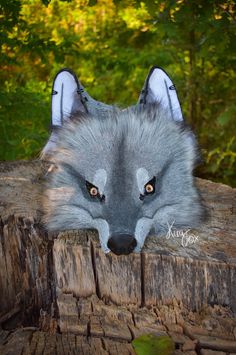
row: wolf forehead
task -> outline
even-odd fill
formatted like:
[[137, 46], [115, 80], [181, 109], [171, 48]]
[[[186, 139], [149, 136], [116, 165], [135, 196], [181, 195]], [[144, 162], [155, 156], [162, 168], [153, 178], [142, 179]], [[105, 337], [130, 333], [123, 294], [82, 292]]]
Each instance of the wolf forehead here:
[[53, 159], [57, 165], [66, 163], [72, 166], [88, 179], [96, 184], [104, 186], [108, 178], [115, 174], [117, 176], [127, 174], [127, 180], [130, 174], [136, 177], [139, 182], [145, 181], [163, 169], [166, 164], [174, 159], [175, 160], [185, 164], [185, 168], [191, 173], [197, 153], [195, 145], [190, 138], [190, 133], [183, 123], [172, 121], [169, 111], [164, 111], [157, 105], [149, 105], [148, 109], [142, 108], [132, 107], [123, 111], [116, 109], [105, 117], [87, 116], [78, 115], [64, 125], [59, 134], [59, 139], [55, 150], [53, 153]]

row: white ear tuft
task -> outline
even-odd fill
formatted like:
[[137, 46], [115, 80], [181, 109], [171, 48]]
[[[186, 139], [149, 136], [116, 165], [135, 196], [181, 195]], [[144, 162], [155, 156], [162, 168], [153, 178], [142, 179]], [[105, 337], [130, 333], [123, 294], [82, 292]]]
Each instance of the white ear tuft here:
[[139, 104], [158, 103], [166, 110], [170, 111], [172, 119], [176, 121], [183, 121], [183, 117], [181, 108], [176, 91], [175, 87], [173, 83], [167, 74], [162, 69], [157, 67], [153, 67], [150, 71], [148, 76], [145, 82], [143, 89], [139, 98]]
[[58, 135], [54, 128], [62, 127], [65, 121], [69, 121], [70, 117], [77, 113], [81, 112], [86, 113], [93, 115], [97, 115], [102, 119], [108, 112], [113, 110], [113, 106], [107, 105], [103, 103], [99, 102], [95, 100], [86, 92], [73, 71], [69, 69], [63, 69], [58, 72], [55, 78], [53, 83], [52, 96], [52, 106], [51, 125], [53, 130], [49, 139], [47, 143], [43, 149], [42, 156], [50, 155], [55, 147], [57, 143]]
[[78, 93], [79, 87], [79, 83], [77, 78], [75, 74], [71, 70], [67, 69], [62, 69], [56, 76], [54, 80], [52, 92], [52, 126], [61, 126], [74, 112], [79, 110], [83, 112], [87, 112], [81, 101]]

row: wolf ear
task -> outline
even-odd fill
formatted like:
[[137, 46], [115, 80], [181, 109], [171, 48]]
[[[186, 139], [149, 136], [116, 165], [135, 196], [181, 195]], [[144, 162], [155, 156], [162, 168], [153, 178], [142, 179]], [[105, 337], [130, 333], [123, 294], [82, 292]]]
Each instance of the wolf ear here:
[[70, 120], [70, 118], [76, 114], [83, 113], [94, 114], [102, 117], [109, 111], [113, 110], [112, 106], [104, 104], [93, 99], [85, 90], [79, 81], [76, 75], [72, 70], [66, 68], [59, 71], [56, 75], [53, 83], [52, 94], [51, 119], [51, 126], [52, 132], [50, 137], [42, 152], [42, 157], [51, 153], [55, 147], [58, 137], [57, 129], [62, 127], [65, 122]]
[[80, 92], [82, 89], [75, 73], [71, 70], [66, 68], [59, 71], [56, 75], [53, 82], [52, 92], [51, 107], [51, 133], [50, 137], [41, 154], [42, 158], [51, 153], [55, 147], [58, 137], [57, 129], [61, 128], [65, 122], [69, 120], [72, 115], [76, 112], [86, 112], [86, 107], [80, 97]]
[[183, 121], [183, 117], [181, 108], [176, 91], [175, 87], [169, 76], [168, 76], [164, 70], [158, 67], [153, 67], [150, 71], [146, 79], [138, 101], [138, 104], [158, 103], [165, 109], [170, 111], [172, 119], [176, 121]]
[[57, 74], [54, 79], [52, 91], [51, 112], [51, 122], [52, 128], [57, 127], [61, 127], [65, 121], [66, 121], [76, 112], [87, 112], [86, 107], [80, 95], [80, 94], [83, 89], [78, 80], [77, 77], [73, 71], [69, 69], [61, 69]]

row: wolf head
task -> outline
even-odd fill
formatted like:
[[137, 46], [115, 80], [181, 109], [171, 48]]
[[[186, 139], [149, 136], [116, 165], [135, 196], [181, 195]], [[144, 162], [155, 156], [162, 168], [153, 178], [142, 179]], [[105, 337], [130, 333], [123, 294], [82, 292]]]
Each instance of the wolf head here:
[[54, 166], [53, 171], [49, 174], [44, 201], [45, 219], [48, 229], [53, 231], [73, 229], [94, 229], [98, 230], [101, 246], [106, 253], [111, 250], [116, 254], [128, 254], [133, 251], [139, 252], [144, 244], [145, 239], [150, 233], [159, 234], [165, 233], [171, 224], [178, 228], [196, 227], [201, 219], [202, 215], [202, 208], [198, 192], [194, 184], [192, 172], [198, 156], [197, 146], [192, 134], [182, 120], [173, 120], [172, 112], [163, 105], [151, 102], [128, 108], [122, 111], [114, 108], [108, 111], [101, 117], [98, 112], [91, 115], [83, 113], [78, 114], [64, 124], [57, 134], [57, 140], [50, 158]]

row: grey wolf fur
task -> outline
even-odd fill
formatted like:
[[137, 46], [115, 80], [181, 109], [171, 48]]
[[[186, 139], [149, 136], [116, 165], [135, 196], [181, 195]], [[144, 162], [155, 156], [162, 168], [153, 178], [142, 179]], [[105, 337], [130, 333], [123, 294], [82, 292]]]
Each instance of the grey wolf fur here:
[[[197, 227], [203, 215], [203, 210], [200, 197], [195, 185], [192, 171], [199, 156], [195, 139], [192, 139], [192, 131], [182, 122], [174, 121], [171, 117], [171, 112], [156, 104], [148, 104], [131, 107], [125, 110], [114, 109], [107, 113], [106, 117], [81, 113], [68, 120], [58, 132], [58, 139], [50, 158], [55, 167], [54, 171], [49, 175], [44, 198], [45, 222], [49, 230], [56, 231], [62, 230], [92, 228], [98, 230], [101, 246], [104, 252], [109, 252], [109, 238], [113, 235], [134, 237], [135, 243], [131, 249], [127, 251], [120, 250], [116, 254], [126, 254], [133, 250], [138, 253], [142, 248], [145, 240], [150, 233], [159, 234], [167, 233], [169, 225], [174, 224], [174, 227], [183, 229]], [[100, 194], [103, 198], [91, 197], [86, 186], [87, 181], [98, 188]], [[155, 192], [145, 195], [144, 186], [155, 177]]]

